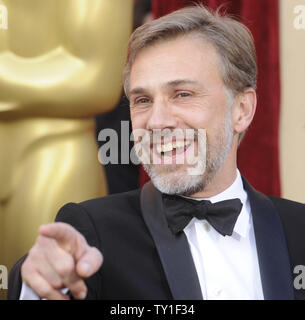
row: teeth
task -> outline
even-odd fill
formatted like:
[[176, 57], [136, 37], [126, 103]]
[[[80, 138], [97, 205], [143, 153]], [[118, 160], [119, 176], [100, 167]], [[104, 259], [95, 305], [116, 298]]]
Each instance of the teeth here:
[[178, 142], [169, 143], [161, 145], [157, 145], [157, 152], [159, 153], [163, 152], [163, 153], [172, 151], [173, 149], [180, 148], [188, 147], [191, 143], [190, 141], [185, 141], [187, 142], [181, 141], [176, 141]]

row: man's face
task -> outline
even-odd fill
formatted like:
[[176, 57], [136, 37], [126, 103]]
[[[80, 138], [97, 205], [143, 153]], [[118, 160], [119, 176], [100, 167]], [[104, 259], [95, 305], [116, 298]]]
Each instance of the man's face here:
[[[158, 43], [141, 50], [138, 54], [132, 67], [130, 77], [130, 90], [129, 94], [131, 118], [133, 130], [142, 129], [159, 133], [164, 131], [168, 132], [180, 129], [184, 131], [191, 129], [195, 130], [195, 139], [191, 140], [177, 138], [176, 144], [167, 136], [159, 139], [157, 145], [150, 143], [151, 152], [159, 161], [155, 164], [146, 164], [144, 167], [159, 190], [166, 193], [176, 193], [189, 195], [203, 190], [214, 177], [223, 164], [231, 148], [233, 136], [232, 119], [228, 92], [223, 83], [220, 71], [220, 59], [214, 47], [206, 41], [195, 36], [182, 36], [175, 39]], [[196, 135], [199, 129], [204, 129], [206, 133], [206, 159], [200, 159], [198, 168], [202, 168], [201, 172], [196, 175], [189, 175], [190, 161], [183, 161], [191, 152], [194, 156], [198, 155], [200, 135]]]

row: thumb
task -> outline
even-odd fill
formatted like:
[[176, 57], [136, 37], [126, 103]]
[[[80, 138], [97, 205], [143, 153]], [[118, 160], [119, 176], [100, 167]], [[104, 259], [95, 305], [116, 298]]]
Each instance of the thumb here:
[[88, 246], [87, 249], [77, 262], [76, 267], [76, 271], [79, 276], [83, 278], [85, 278], [89, 277], [98, 271], [98, 270], [101, 266], [103, 262], [103, 257], [101, 253], [97, 248]]

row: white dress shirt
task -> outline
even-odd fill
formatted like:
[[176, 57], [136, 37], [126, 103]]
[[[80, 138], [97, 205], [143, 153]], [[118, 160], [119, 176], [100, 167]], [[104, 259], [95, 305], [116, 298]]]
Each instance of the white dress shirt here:
[[[247, 194], [243, 187], [241, 176], [237, 169], [237, 176], [233, 184], [223, 192], [210, 198], [205, 198], [205, 200], [210, 200], [212, 203], [235, 198], [239, 198], [243, 204], [242, 210], [235, 225], [232, 236], [223, 236], [216, 231], [206, 220], [200, 220], [193, 218], [184, 230], [188, 241], [200, 284], [203, 298], [209, 300], [260, 300], [264, 299], [263, 294], [259, 268], [251, 213], [251, 209]], [[20, 300], [35, 300], [40, 298], [27, 285], [23, 284], [20, 296]]]
[[194, 217], [184, 229], [190, 248], [199, 280], [203, 298], [209, 300], [264, 300], [262, 288], [254, 233], [251, 213], [251, 209], [247, 193], [244, 189], [240, 173], [237, 169], [237, 176], [233, 184], [223, 192], [205, 200], [209, 200], [213, 203], [235, 198], [239, 198], [243, 204], [242, 210], [235, 225], [232, 236], [223, 236], [216, 231], [206, 220], [199, 220]]

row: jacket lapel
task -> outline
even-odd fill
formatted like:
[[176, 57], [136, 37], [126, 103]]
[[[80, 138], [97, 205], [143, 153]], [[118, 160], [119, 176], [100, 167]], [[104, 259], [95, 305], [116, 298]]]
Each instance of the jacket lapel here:
[[[243, 178], [244, 187], [248, 194], [251, 207], [259, 264], [263, 290], [265, 300], [290, 300], [294, 299], [294, 295], [292, 274], [289, 256], [283, 227], [279, 216], [271, 200], [251, 187], [249, 183]], [[186, 237], [183, 232], [177, 236], [173, 235], [168, 227], [163, 208], [161, 193], [155, 188], [150, 181], [143, 186], [141, 193], [141, 205], [143, 217], [154, 241], [170, 288], [174, 299], [181, 300], [193, 299], [201, 300], [202, 296], [198, 278], [192, 257]]]
[[245, 179], [243, 178], [244, 187], [248, 194], [250, 202], [253, 220], [260, 271], [264, 296], [265, 300], [289, 300], [294, 299], [293, 282], [292, 277], [291, 268], [285, 236], [281, 221], [278, 213], [271, 200], [267, 197], [253, 189]]
[[143, 217], [154, 241], [167, 279], [172, 295], [175, 300], [198, 300], [203, 299], [197, 274], [187, 240], [185, 234], [181, 233], [177, 236], [173, 235], [168, 227], [165, 215], [163, 211], [163, 207], [161, 193], [155, 188], [151, 182], [147, 182], [141, 190], [141, 205]]

